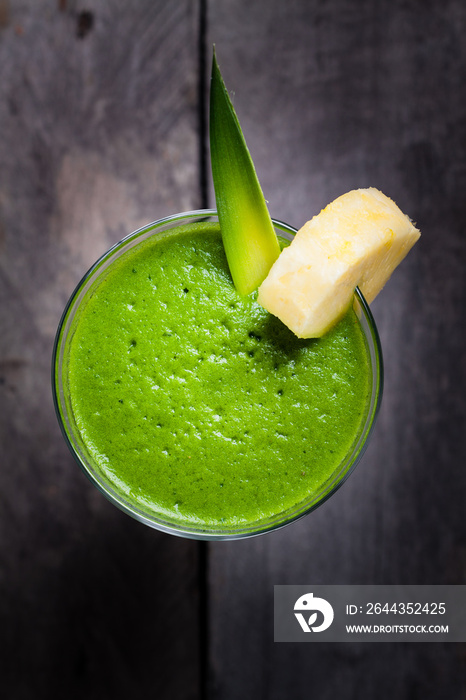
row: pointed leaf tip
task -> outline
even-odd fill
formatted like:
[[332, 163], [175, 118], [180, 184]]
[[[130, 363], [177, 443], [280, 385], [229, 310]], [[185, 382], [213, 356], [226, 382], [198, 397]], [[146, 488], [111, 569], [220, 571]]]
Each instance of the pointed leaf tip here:
[[224, 246], [230, 270], [235, 286], [240, 294], [246, 295], [257, 289], [268, 273], [280, 252], [279, 245], [250, 153], [219, 68], [214, 47], [212, 67], [210, 102], [210, 139], [212, 171], [217, 208]]

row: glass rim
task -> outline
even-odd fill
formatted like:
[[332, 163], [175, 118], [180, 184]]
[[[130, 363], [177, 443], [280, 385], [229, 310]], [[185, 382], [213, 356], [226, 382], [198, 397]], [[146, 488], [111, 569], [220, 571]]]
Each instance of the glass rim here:
[[[146, 512], [124, 498], [121, 493], [98, 476], [80, 455], [66, 428], [65, 421], [69, 419], [62, 395], [60, 363], [71, 323], [78, 308], [87, 291], [83, 292], [88, 282], [95, 283], [94, 276], [107, 261], [110, 266], [113, 256], [120, 251], [125, 252], [129, 244], [136, 245], [140, 236], [161, 233], [165, 226], [188, 220], [196, 221], [218, 216], [216, 209], [196, 209], [167, 216], [140, 227], [119, 240], [101, 255], [82, 277], [74, 289], [67, 302], [58, 325], [53, 347], [51, 368], [52, 372], [52, 391], [55, 410], [62, 433], [70, 451], [78, 465], [91, 482], [112, 504], [141, 523], [165, 533], [196, 540], [213, 541], [245, 539], [280, 529], [306, 516], [326, 501], [339, 489], [354, 470], [367, 448], [380, 408], [383, 391], [383, 360], [381, 344], [375, 321], [368, 304], [359, 288], [355, 288], [355, 302], [362, 312], [358, 315], [368, 347], [371, 362], [372, 378], [371, 396], [368, 409], [357, 439], [330, 479], [330, 485], [324, 484], [309, 504], [298, 503], [292, 508], [251, 525], [229, 529], [199, 528], [172, 522]], [[297, 233], [297, 229], [282, 221], [271, 217], [274, 227], [291, 238]]]

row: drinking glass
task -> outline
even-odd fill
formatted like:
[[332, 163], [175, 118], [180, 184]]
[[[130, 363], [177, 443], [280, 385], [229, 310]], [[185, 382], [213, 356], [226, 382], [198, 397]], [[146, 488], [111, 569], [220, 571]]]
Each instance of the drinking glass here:
[[[216, 210], [198, 210], [173, 215], [151, 223], [133, 232], [111, 248], [92, 266], [79, 283], [68, 301], [57, 331], [53, 353], [52, 368], [52, 382], [54, 402], [59, 423], [65, 439], [72, 454], [83, 472], [108, 500], [127, 514], [151, 527], [167, 533], [200, 540], [228, 540], [249, 537], [269, 532], [289, 524], [314, 510], [334, 493], [351, 473], [363, 455], [372, 432], [382, 397], [383, 379], [383, 362], [378, 332], [369, 307], [359, 289], [355, 291], [354, 306], [367, 346], [371, 378], [370, 398], [367, 404], [359, 432], [344, 458], [318, 493], [313, 493], [290, 509], [278, 512], [271, 517], [238, 528], [201, 526], [159, 515], [132, 502], [106, 478], [95, 462], [77, 425], [72, 406], [68, 371], [70, 344], [74, 330], [74, 322], [81, 308], [112, 265], [133, 247], [153, 236], [161, 237], [179, 227], [201, 222], [218, 223]], [[272, 220], [278, 236], [291, 241], [297, 230], [278, 220]]]

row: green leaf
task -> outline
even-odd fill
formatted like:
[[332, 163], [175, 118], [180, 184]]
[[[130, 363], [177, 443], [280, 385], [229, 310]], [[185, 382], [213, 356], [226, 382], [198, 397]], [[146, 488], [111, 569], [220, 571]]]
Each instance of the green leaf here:
[[214, 52], [212, 66], [212, 74], [210, 98], [210, 142], [212, 171], [217, 208], [224, 246], [230, 270], [235, 286], [240, 294], [246, 295], [257, 289], [265, 278], [280, 252], [277, 238], [258, 179], [251, 156], [248, 149], [237, 117], [222, 78]]

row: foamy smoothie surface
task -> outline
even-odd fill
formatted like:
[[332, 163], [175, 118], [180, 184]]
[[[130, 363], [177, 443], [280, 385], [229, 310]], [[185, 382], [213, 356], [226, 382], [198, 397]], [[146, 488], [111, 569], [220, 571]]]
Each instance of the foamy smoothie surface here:
[[230, 528], [244, 527], [295, 506], [321, 490], [353, 445], [366, 412], [371, 387], [370, 368], [365, 338], [353, 310], [330, 332], [319, 340], [301, 340], [255, 302], [255, 294], [240, 298], [231, 281], [218, 224], [198, 223], [143, 241], [112, 264], [76, 317], [69, 353], [68, 370], [72, 411], [86, 448], [102, 477], [139, 509], [182, 525]]

